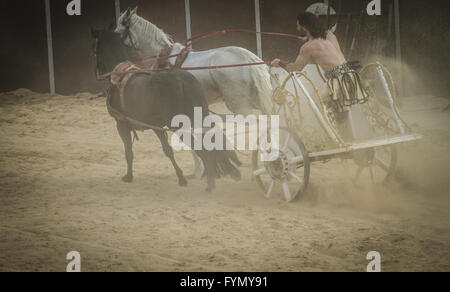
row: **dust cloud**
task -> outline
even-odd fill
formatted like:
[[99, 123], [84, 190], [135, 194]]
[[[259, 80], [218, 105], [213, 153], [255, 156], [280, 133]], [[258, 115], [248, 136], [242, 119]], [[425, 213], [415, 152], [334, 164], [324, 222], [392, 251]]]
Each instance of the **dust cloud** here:
[[[276, 196], [267, 201], [251, 177], [251, 154], [241, 155], [243, 180], [237, 184], [228, 178], [218, 181], [217, 191], [211, 194], [204, 192], [204, 183], [199, 179], [190, 179], [188, 188], [180, 188], [170, 162], [165, 158], [155, 135], [151, 133], [140, 134], [140, 141], [135, 142], [135, 181], [132, 185], [120, 182], [126, 168], [122, 143], [116, 132], [114, 120], [107, 113], [104, 96], [84, 93], [72, 96], [38, 94], [25, 89], [0, 94], [0, 251], [0, 271], [65, 271], [67, 253], [73, 250], [80, 252], [82, 259], [82, 271], [365, 271], [367, 265], [366, 254], [371, 251], [381, 252], [383, 271], [450, 271], [450, 204], [449, 191], [450, 155], [448, 150], [450, 145], [449, 112], [442, 112], [446, 99], [413, 97], [403, 99], [403, 113], [415, 131], [424, 135], [424, 140], [400, 147], [397, 177], [393, 184], [374, 185], [366, 173], [357, 183], [353, 181], [357, 168], [351, 161], [334, 160], [327, 163], [313, 163], [310, 188], [300, 201], [288, 205]], [[190, 153], [180, 152], [175, 156], [186, 173], [192, 171], [193, 165]]]

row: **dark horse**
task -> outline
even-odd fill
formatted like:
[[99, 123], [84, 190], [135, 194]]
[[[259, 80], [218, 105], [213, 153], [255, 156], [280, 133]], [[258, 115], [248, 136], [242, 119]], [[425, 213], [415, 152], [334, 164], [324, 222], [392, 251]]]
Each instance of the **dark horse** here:
[[[158, 72], [133, 74], [126, 84], [122, 101], [119, 89], [111, 83], [108, 100], [110, 107], [131, 119], [159, 128], [170, 127], [173, 116], [182, 114], [188, 116], [193, 121], [194, 107], [202, 107], [204, 117], [209, 114], [208, 106], [201, 85], [191, 73], [179, 70], [169, 70]], [[94, 53], [96, 57], [96, 66], [97, 74], [103, 75], [113, 71], [119, 63], [135, 58], [138, 54], [134, 49], [127, 47], [122, 43], [120, 35], [104, 30], [91, 31], [94, 39]], [[207, 191], [212, 191], [215, 187], [215, 179], [228, 174], [237, 181], [241, 178], [240, 171], [232, 164], [241, 165], [234, 151], [210, 151], [202, 150], [196, 152], [203, 162], [207, 179]], [[115, 117], [119, 134], [125, 146], [125, 153], [128, 169], [127, 173], [122, 180], [126, 182], [133, 182], [133, 168], [132, 133], [135, 129], [148, 131], [148, 127], [137, 127], [128, 121]], [[187, 186], [187, 181], [175, 160], [173, 150], [169, 144], [167, 132], [152, 128], [160, 140], [164, 153], [171, 161], [177, 174], [180, 186]]]

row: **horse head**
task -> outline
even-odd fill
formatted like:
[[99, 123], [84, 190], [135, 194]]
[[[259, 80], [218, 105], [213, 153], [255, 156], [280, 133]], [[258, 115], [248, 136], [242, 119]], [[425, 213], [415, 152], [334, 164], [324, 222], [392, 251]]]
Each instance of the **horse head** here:
[[120, 34], [123, 39], [127, 42], [132, 42], [127, 38], [129, 38], [129, 34], [132, 24], [131, 22], [133, 15], [137, 15], [137, 11], [138, 7], [136, 7], [133, 9], [128, 8], [126, 11], [121, 14], [118, 20], [117, 26], [115, 30], [116, 33]]
[[149, 21], [138, 15], [137, 12], [138, 7], [132, 9], [128, 9], [120, 15], [115, 31], [115, 32], [121, 35], [122, 41], [125, 45], [142, 51], [146, 56], [157, 56], [165, 46], [173, 46], [173, 39], [161, 29]]

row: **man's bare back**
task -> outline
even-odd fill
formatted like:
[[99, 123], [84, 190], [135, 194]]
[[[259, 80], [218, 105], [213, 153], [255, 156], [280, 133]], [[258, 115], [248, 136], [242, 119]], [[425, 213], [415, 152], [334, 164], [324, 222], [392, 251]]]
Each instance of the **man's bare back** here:
[[[303, 15], [302, 17], [310, 18], [309, 23], [310, 21], [309, 27], [301, 24], [299, 18], [297, 22], [297, 30], [301, 33], [307, 34], [305, 38], [306, 42], [301, 48], [298, 56], [295, 62], [291, 63], [285, 63], [278, 59], [272, 61], [271, 65], [276, 67], [280, 66], [289, 72], [301, 71], [310, 63], [318, 64], [326, 72], [346, 63], [346, 61], [336, 37], [332, 32], [323, 30], [318, 23], [318, 19], [313, 15]], [[329, 101], [329, 95], [328, 86], [325, 82], [319, 89], [320, 94], [325, 101]]]
[[[328, 31], [327, 39], [315, 39], [308, 41], [305, 46], [311, 47], [307, 50], [311, 52], [311, 58], [313, 62], [320, 65], [324, 71], [329, 71], [334, 68], [347, 62], [340, 49], [336, 39], [332, 33]], [[336, 40], [336, 43], [333, 43], [332, 39]]]
[[[321, 66], [323, 70], [328, 71], [332, 70], [334, 68], [347, 62], [341, 50], [338, 42], [333, 33], [327, 31], [327, 39], [317, 38], [311, 38], [301, 47], [300, 52], [295, 62], [285, 65], [285, 69], [290, 72], [303, 70], [306, 65], [312, 62]], [[274, 66], [280, 65], [281, 61], [277, 59], [271, 64]]]
[[326, 31], [316, 15], [309, 13], [301, 13], [297, 18], [297, 30], [301, 33], [305, 33], [307, 42], [301, 47], [300, 52], [295, 62], [291, 63], [286, 63], [276, 59], [272, 61], [271, 65], [284, 68], [287, 72], [301, 71], [310, 63], [318, 64], [326, 72], [325, 77], [328, 79], [320, 86], [319, 90], [320, 100], [315, 97], [315, 103], [324, 102], [333, 102], [338, 111], [343, 111], [345, 107], [359, 103], [364, 103], [368, 98], [368, 94], [360, 83], [360, 79], [357, 72], [348, 65], [343, 53], [335, 36], [332, 32]]

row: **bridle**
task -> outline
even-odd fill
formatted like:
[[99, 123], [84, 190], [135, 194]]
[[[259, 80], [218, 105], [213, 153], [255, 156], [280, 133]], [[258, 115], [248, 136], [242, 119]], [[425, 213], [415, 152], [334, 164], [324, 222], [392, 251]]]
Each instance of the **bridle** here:
[[[132, 47], [137, 50], [139, 50], [137, 42], [137, 40], [134, 40], [131, 32], [131, 28], [134, 24], [132, 26], [131, 21], [131, 17], [130, 19], [126, 24], [122, 23], [122, 24], [125, 28], [125, 30], [122, 37], [122, 42], [125, 42], [127, 38], [130, 40], [131, 46]], [[137, 22], [136, 20], [135, 24]]]
[[[141, 52], [138, 45], [137, 41], [138, 40], [133, 38], [133, 35], [131, 31], [131, 27], [135, 25], [137, 23], [137, 19], [132, 25], [131, 22], [131, 17], [130, 20], [125, 23], [121, 23], [125, 28], [124, 32], [121, 38], [122, 43], [126, 43], [125, 42], [127, 38], [130, 40], [131, 46], [134, 49], [138, 52]], [[154, 57], [165, 59], [163, 58], [169, 56], [173, 48], [174, 47], [170, 45], [166, 45], [160, 50], [159, 55]], [[190, 48], [186, 48], [177, 55], [187, 54]], [[168, 62], [168, 58], [163, 64], [160, 64], [160, 66], [164, 65], [164, 64], [170, 66], [170, 62]]]

